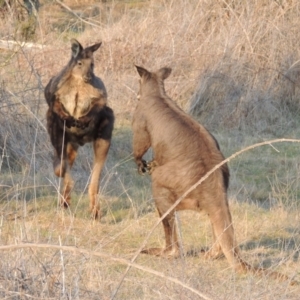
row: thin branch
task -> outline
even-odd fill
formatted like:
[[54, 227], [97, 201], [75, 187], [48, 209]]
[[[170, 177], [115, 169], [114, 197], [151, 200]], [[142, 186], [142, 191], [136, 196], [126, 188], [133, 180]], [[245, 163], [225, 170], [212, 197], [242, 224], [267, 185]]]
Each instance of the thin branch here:
[[56, 0], [56, 2], [68, 11], [77, 18], [81, 21], [92, 26], [94, 26], [101, 29], [104, 27], [102, 26], [100, 26], [92, 22], [90, 22], [82, 18], [77, 14], [69, 7], [60, 1], [58, 0]]
[[242, 30], [244, 33], [250, 47], [252, 55], [253, 53], [253, 49], [252, 45], [250, 41], [249, 35], [247, 33], [245, 28], [241, 22], [239, 17], [237, 15], [235, 11], [225, 0], [221, 0], [227, 7], [235, 18], [242, 29]]
[[204, 299], [209, 300], [211, 299], [197, 290], [189, 286], [177, 279], [166, 275], [164, 273], [160, 272], [154, 270], [129, 261], [123, 258], [115, 257], [108, 254], [96, 251], [91, 251], [84, 249], [70, 246], [66, 246], [46, 244], [37, 244], [21, 243], [19, 244], [0, 246], [0, 251], [5, 251], [16, 249], [32, 248], [51, 249], [56, 249], [62, 251], [62, 250], [75, 253], [79, 253], [108, 259], [122, 264], [129, 265], [129, 266], [143, 271], [165, 279], [169, 281], [179, 285]]
[[15, 98], [29, 113], [33, 115], [34, 119], [36, 119], [39, 125], [46, 131], [47, 131], [46, 127], [43, 124], [35, 114], [20, 100], [19, 97], [9, 90], [6, 91]]

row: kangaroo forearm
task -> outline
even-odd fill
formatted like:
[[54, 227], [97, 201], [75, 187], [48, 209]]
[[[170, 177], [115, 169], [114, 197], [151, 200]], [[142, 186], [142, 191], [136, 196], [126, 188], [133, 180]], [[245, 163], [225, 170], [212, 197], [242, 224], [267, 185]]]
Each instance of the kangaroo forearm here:
[[135, 148], [134, 146], [134, 158], [137, 164], [138, 163], [142, 160], [143, 155], [147, 152], [147, 151], [150, 147], [150, 145], [146, 144], [142, 147], [137, 147]]
[[100, 117], [101, 112], [104, 108], [103, 109], [103, 105], [99, 104], [95, 104], [90, 110], [87, 114], [79, 118], [79, 121], [82, 123], [89, 123], [91, 120], [96, 119], [99, 117]]

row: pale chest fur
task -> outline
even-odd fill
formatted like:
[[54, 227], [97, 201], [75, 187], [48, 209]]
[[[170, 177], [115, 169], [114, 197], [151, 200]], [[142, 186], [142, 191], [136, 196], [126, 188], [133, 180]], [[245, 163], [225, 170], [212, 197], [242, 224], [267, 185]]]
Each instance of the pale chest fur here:
[[104, 91], [94, 86], [89, 83], [84, 82], [83, 80], [79, 80], [74, 78], [71, 78], [60, 87], [55, 93], [56, 97], [62, 104], [67, 113], [68, 113], [76, 119], [78, 119], [83, 116], [87, 114], [93, 106], [95, 102], [102, 101], [105, 105], [105, 98]]

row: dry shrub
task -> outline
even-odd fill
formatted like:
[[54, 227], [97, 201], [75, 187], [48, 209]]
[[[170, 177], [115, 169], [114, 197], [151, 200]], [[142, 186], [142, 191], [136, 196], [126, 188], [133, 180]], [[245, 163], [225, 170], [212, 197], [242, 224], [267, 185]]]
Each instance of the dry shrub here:
[[[236, 0], [200, 1], [193, 0], [169, 1], [153, 1], [116, 2], [112, 1], [102, 2], [71, 1], [63, 3], [76, 12], [96, 6], [106, 14], [90, 16], [78, 14], [78, 19], [56, 1], [41, 1], [36, 36], [37, 43], [44, 45], [44, 49], [20, 47], [14, 52], [4, 52], [0, 59], [1, 69], [1, 114], [7, 117], [1, 120], [0, 140], [2, 149], [6, 140], [6, 151], [10, 151], [9, 155], [24, 163], [31, 154], [35, 142], [39, 146], [40, 158], [46, 157], [51, 150], [43, 126], [46, 106], [43, 95], [43, 88], [51, 77], [65, 65], [70, 56], [69, 38], [76, 36], [85, 46], [102, 40], [103, 44], [96, 56], [96, 74], [102, 78], [108, 90], [109, 102], [116, 114], [116, 126], [129, 126], [131, 119], [131, 114], [135, 105], [138, 80], [133, 64], [141, 65], [152, 70], [169, 65], [173, 70], [172, 75], [166, 83], [167, 92], [183, 109], [188, 110], [212, 130], [237, 128], [244, 131], [281, 135], [296, 127], [298, 122], [295, 116], [299, 108], [299, 42], [299, 21], [300, 5], [297, 0], [276, 1], [270, 0], [245, 2]], [[12, 15], [8, 15], [0, 22], [7, 39], [15, 39]], [[53, 29], [52, 25], [63, 23], [81, 22], [86, 26], [83, 33], [74, 32], [69, 28]], [[123, 147], [130, 150], [129, 139]]]
[[[106, 62], [106, 75], [111, 85], [110, 95], [112, 100], [120, 99], [116, 109], [123, 113], [131, 110], [130, 103], [136, 89], [136, 82], [133, 64], [143, 65], [154, 70], [167, 64], [173, 68], [173, 73], [167, 84], [169, 93], [183, 108], [187, 109], [212, 129], [227, 128], [249, 129], [256, 132], [278, 134], [283, 133], [284, 124], [291, 126], [290, 121], [290, 113], [297, 112], [299, 95], [299, 70], [298, 63], [299, 51], [298, 16], [300, 7], [297, 1], [284, 1], [278, 2], [269, 0], [251, 2], [218, 0], [213, 2], [207, 1], [173, 1], [169, 2], [151, 1], [142, 6], [130, 7], [119, 21], [104, 25], [101, 33], [104, 44], [102, 61]], [[84, 38], [88, 41], [98, 29], [90, 28]]]
[[[200, 74], [198, 86], [191, 100], [190, 112], [200, 118], [205, 123], [214, 128], [221, 126], [243, 128], [247, 127], [259, 132], [277, 133], [278, 128], [277, 124], [279, 120], [288, 116], [285, 112], [290, 108], [294, 111], [299, 109], [298, 101], [299, 97], [299, 70], [297, 61], [299, 56], [298, 32], [295, 30], [300, 7], [297, 1], [281, 1], [281, 3], [274, 1], [254, 1], [245, 3], [240, 1], [219, 1], [224, 5], [214, 6], [214, 11], [218, 16], [210, 24], [210, 28], [205, 32], [214, 34], [213, 38], [207, 40], [207, 45], [210, 49], [210, 54], [212, 58]], [[201, 51], [206, 54], [207, 47]]]

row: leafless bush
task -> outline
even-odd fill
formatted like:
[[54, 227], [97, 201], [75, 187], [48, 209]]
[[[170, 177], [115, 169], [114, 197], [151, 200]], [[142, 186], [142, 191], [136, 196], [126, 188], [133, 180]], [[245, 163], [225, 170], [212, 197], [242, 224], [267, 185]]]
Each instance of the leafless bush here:
[[[291, 114], [298, 110], [299, 88], [299, 43], [297, 23], [300, 8], [297, 1], [283, 1], [279, 2], [268, 0], [257, 2], [226, 1], [222, 0], [212, 3], [204, 1], [182, 1], [160, 2], [152, 0], [126, 6], [109, 2], [105, 5], [92, 2], [91, 5], [106, 13], [105, 21], [99, 16], [77, 15], [78, 5], [73, 12], [72, 18], [85, 21], [86, 29], [79, 39], [84, 43], [89, 44], [100, 40], [103, 41], [103, 48], [96, 58], [96, 66], [108, 89], [109, 99], [117, 116], [117, 122], [128, 123], [133, 108], [137, 81], [133, 67], [135, 63], [156, 69], [166, 64], [174, 69], [172, 81], [166, 83], [170, 94], [183, 108], [187, 109], [211, 129], [226, 128], [246, 128], [261, 132], [274, 133], [280, 128], [283, 133], [285, 128], [297, 123], [290, 120]], [[4, 81], [10, 81], [9, 89], [19, 100], [9, 94], [11, 101], [18, 102], [18, 114], [28, 113], [20, 103], [32, 103], [31, 119], [34, 124], [36, 117], [43, 122], [43, 105], [42, 84], [58, 71], [69, 56], [68, 47], [61, 42], [60, 38], [68, 40], [74, 33], [64, 30], [60, 36], [58, 31], [49, 30], [51, 23], [70, 19], [69, 2], [61, 5], [56, 1], [43, 2], [39, 14], [39, 30], [36, 34], [37, 41], [46, 41], [48, 48], [41, 51], [28, 54], [21, 52], [6, 62]], [[112, 17], [118, 13], [118, 18]], [[5, 134], [1, 132], [2, 140]]]
[[[299, 97], [299, 72], [298, 66], [299, 46], [295, 41], [296, 36], [294, 31], [296, 16], [299, 12], [299, 4], [293, 1], [286, 1], [280, 4], [274, 1], [252, 2], [247, 4], [237, 1], [226, 2], [220, 0], [224, 5], [215, 8], [220, 17], [210, 24], [215, 34], [213, 38], [208, 40], [211, 45], [210, 55], [214, 55], [217, 59], [211, 60], [208, 66], [200, 74], [198, 86], [191, 100], [190, 112], [199, 117], [206, 123], [213, 127], [223, 126], [228, 127], [248, 127], [260, 132], [276, 133], [280, 119], [288, 117], [288, 109], [294, 111], [299, 109], [298, 101]], [[218, 55], [216, 50], [223, 44], [223, 53]]]

